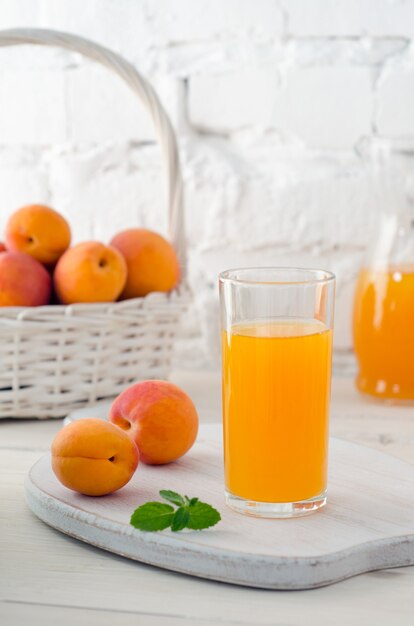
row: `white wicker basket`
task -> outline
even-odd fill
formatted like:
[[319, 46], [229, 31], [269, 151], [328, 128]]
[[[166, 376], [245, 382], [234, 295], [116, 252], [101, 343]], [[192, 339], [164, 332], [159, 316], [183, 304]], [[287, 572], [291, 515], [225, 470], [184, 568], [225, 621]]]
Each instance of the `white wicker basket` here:
[[182, 185], [176, 140], [171, 124], [152, 87], [139, 74], [132, 65], [110, 50], [77, 36], [56, 31], [35, 29], [14, 29], [0, 32], [0, 46], [31, 44], [58, 46], [81, 53], [107, 67], [119, 75], [141, 99], [151, 116], [159, 138], [167, 174], [168, 198], [169, 237], [178, 255], [182, 271], [180, 286], [169, 294], [153, 293], [144, 298], [138, 298], [110, 304], [81, 304], [69, 306], [47, 306], [32, 308], [10, 307], [0, 308], [0, 418], [45, 418], [65, 416], [72, 409], [103, 398], [116, 395], [128, 384], [140, 378], [165, 378], [169, 372], [173, 343], [180, 319], [191, 298], [185, 277], [186, 255], [182, 199]]

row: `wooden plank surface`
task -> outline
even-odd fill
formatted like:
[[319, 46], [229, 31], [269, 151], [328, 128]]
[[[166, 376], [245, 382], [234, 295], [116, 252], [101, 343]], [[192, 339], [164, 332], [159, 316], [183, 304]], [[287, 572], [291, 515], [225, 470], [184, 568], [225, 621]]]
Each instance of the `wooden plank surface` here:
[[[48, 527], [31, 514], [24, 501], [23, 480], [30, 467], [49, 447], [53, 434], [60, 427], [58, 422], [7, 422], [0, 424], [0, 622], [10, 626], [26, 626], [29, 613], [31, 626], [59, 623], [60, 616], [72, 610], [83, 618], [75, 623], [86, 623], [90, 611], [114, 615], [113, 624], [146, 624], [158, 626], [169, 626], [174, 623], [193, 624], [213, 622], [217, 624], [271, 624], [275, 626], [320, 626], [324, 624], [337, 626], [408, 625], [414, 620], [414, 567], [386, 570], [365, 574], [332, 586], [309, 591], [281, 592], [239, 588], [235, 586], [205, 581], [161, 570], [113, 556], [64, 536]], [[376, 415], [367, 414], [357, 417], [346, 407], [355, 399], [352, 382], [347, 379], [334, 381], [332, 434], [354, 440], [391, 453], [407, 460], [414, 460], [414, 412], [412, 408], [384, 407], [379, 404]], [[192, 395], [205, 419], [220, 411], [219, 380], [217, 375], [177, 372], [173, 378]]]
[[[89, 625], [110, 626], [160, 626], [178, 626], [183, 623], [193, 626], [217, 626], [218, 621], [207, 619], [189, 618], [180, 615], [169, 617], [159, 614], [137, 613], [133, 611], [123, 610], [91, 609], [87, 607], [78, 608], [70, 606], [57, 606], [38, 603], [10, 602], [0, 603], [0, 613], [5, 625], [26, 625], [38, 624], [44, 626], [56, 626], [57, 620], [59, 626]], [[227, 626], [235, 626], [241, 622], [226, 622]], [[35, 614], [35, 622], [32, 621]]]

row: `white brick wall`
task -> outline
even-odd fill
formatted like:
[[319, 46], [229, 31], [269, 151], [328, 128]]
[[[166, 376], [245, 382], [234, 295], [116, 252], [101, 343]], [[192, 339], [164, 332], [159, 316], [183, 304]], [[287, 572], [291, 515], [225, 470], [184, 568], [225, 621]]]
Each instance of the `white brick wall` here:
[[397, 137], [407, 135], [414, 135], [414, 117], [411, 113], [414, 109], [414, 66], [406, 69], [396, 69], [388, 74], [384, 79], [378, 88], [379, 102], [376, 124], [378, 131], [382, 134], [393, 137]]
[[188, 101], [189, 121], [194, 129], [215, 133], [227, 133], [248, 127], [254, 127], [267, 128], [272, 125], [272, 120], [277, 94], [277, 72], [275, 67], [266, 67], [255, 66], [230, 72], [209, 74], [205, 73], [196, 75], [190, 78], [189, 83]]
[[[217, 366], [217, 292], [216, 279], [219, 269], [240, 264], [320, 265], [335, 270], [339, 278], [336, 330], [337, 361], [351, 350], [350, 321], [353, 284], [365, 248], [373, 236], [378, 210], [354, 147], [362, 136], [379, 133], [395, 137], [414, 133], [414, 0], [18, 0], [1, 0], [0, 29], [21, 26], [49, 27], [79, 33], [119, 52], [136, 65], [154, 84], [177, 130], [184, 172], [190, 272], [196, 303], [187, 318], [178, 354], [181, 363]], [[76, 54], [59, 50], [23, 47], [0, 50], [0, 228], [13, 208], [30, 201], [48, 201], [69, 216], [78, 240], [89, 236], [107, 240], [118, 229], [138, 223], [166, 231], [162, 171], [153, 130], [144, 110], [118, 78]]]
[[62, 70], [45, 68], [37, 69], [30, 69], [1, 70], [0, 75], [1, 84], [0, 91], [0, 137], [3, 145], [18, 144], [48, 145], [67, 141], [65, 90], [65, 77]]
[[341, 67], [334, 66], [308, 67], [291, 70], [286, 76], [275, 99], [274, 110], [274, 124], [279, 128], [287, 130], [304, 141], [308, 147], [330, 149], [351, 149], [362, 135], [370, 134], [373, 103], [372, 72], [365, 67]]
[[195, 2], [190, 0], [154, 0], [146, 3], [148, 8], [148, 18], [152, 25], [156, 43], [167, 45], [186, 42], [221, 40], [231, 40], [235, 38], [248, 38], [252, 37], [262, 40], [272, 40], [275, 36], [283, 34], [283, 13], [280, 4], [272, 0], [199, 0]]
[[288, 15], [288, 34], [298, 37], [314, 36], [321, 37], [356, 37], [365, 35], [379, 37], [401, 36], [409, 37], [414, 35], [414, 10], [411, 0], [311, 0], [281, 0]]

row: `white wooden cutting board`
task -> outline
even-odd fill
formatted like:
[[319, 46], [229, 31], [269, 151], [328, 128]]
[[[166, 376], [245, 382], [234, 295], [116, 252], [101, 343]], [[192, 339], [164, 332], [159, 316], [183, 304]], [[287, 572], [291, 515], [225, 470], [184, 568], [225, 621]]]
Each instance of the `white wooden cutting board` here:
[[[370, 570], [414, 564], [414, 467], [378, 451], [337, 439], [331, 439], [330, 456], [329, 502], [325, 509], [310, 516], [295, 519], [267, 520], [243, 516], [228, 509], [224, 503], [221, 434], [220, 425], [206, 425], [201, 427], [198, 441], [189, 454], [177, 463], [166, 466], [152, 467], [141, 464], [132, 480], [124, 489], [110, 496], [95, 498], [73, 493], [60, 485], [51, 470], [49, 455], [44, 456], [32, 468], [26, 480], [27, 501], [33, 512], [49, 525], [71, 536], [109, 551], [146, 563], [200, 577], [237, 584], [272, 589], [301, 589], [318, 587]], [[130, 515], [137, 506], [149, 500], [158, 500], [159, 489], [171, 489], [213, 504], [222, 513], [222, 521], [214, 528], [202, 531], [144, 533], [129, 526]]]

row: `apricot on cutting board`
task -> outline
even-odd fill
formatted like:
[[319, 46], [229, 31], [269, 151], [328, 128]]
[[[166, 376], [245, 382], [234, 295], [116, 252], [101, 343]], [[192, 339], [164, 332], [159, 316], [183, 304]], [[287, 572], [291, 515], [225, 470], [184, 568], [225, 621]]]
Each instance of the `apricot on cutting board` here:
[[132, 477], [139, 463], [139, 453], [136, 445], [126, 433], [109, 422], [96, 418], [84, 418], [65, 426], [56, 436], [52, 444], [52, 468], [56, 476], [63, 485], [72, 490], [90, 496], [99, 496], [109, 494], [123, 487]]
[[176, 460], [187, 452], [195, 442], [198, 430], [198, 417], [196, 409], [192, 401], [187, 394], [174, 384], [161, 380], [146, 380], [135, 384], [124, 390], [115, 400], [110, 410], [109, 420], [113, 423], [125, 430], [136, 443], [140, 452], [140, 458], [144, 463], [158, 465], [172, 462]]

